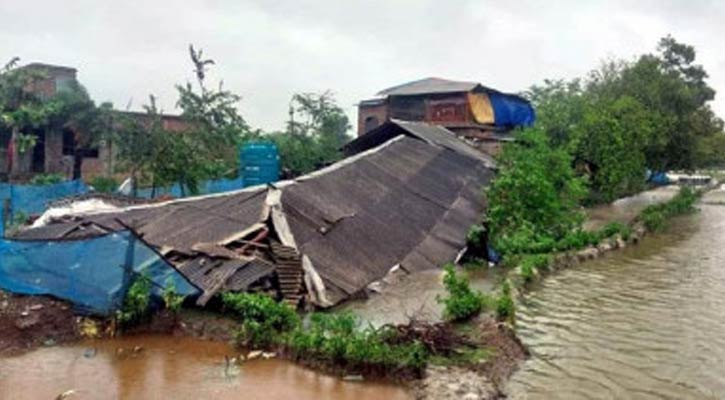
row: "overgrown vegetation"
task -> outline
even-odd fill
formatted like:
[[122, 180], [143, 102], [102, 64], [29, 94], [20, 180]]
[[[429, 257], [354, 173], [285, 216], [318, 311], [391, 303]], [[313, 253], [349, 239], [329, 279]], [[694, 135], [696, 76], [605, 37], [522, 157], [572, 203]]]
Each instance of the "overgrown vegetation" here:
[[50, 185], [60, 183], [65, 180], [64, 176], [60, 174], [38, 174], [31, 179], [29, 183], [33, 185]]
[[29, 222], [29, 216], [25, 213], [21, 211], [16, 211], [12, 216], [12, 217], [8, 224], [7, 229], [8, 235], [11, 236], [14, 234]]
[[533, 280], [535, 272], [546, 268], [550, 265], [551, 261], [551, 256], [547, 254], [535, 254], [533, 255], [527, 255], [522, 257], [520, 264], [521, 271], [521, 275], [525, 282], [529, 282]]
[[456, 322], [466, 321], [478, 315], [491, 301], [482, 292], [471, 289], [468, 279], [464, 276], [460, 276], [456, 273], [455, 266], [451, 264], [447, 264], [444, 268], [444, 272], [443, 283], [447, 293], [446, 297], [437, 297], [439, 303], [443, 304], [444, 308], [443, 314], [446, 319]]
[[554, 147], [564, 149], [571, 155], [579, 175], [587, 177], [590, 190], [587, 203], [608, 202], [640, 190], [645, 186], [646, 170], [661, 171], [676, 169], [688, 170], [709, 165], [723, 165], [725, 158], [725, 134], [722, 120], [715, 115], [710, 105], [716, 91], [706, 83], [708, 75], [702, 66], [695, 63], [696, 49], [669, 36], [660, 40], [656, 54], [644, 54], [631, 61], [609, 60], [583, 78], [568, 81], [548, 80], [531, 88], [528, 94], [537, 110], [537, 128], [545, 132]]
[[361, 327], [360, 322], [354, 315], [347, 313], [337, 314], [312, 313], [307, 327], [299, 326], [284, 338], [283, 343], [296, 359], [322, 360], [350, 371], [366, 371], [373, 370], [394, 372], [407, 371], [419, 373], [425, 366], [430, 353], [422, 343], [415, 341], [397, 343], [397, 332], [390, 327], [375, 328], [371, 326]]
[[496, 315], [499, 320], [504, 320], [513, 321], [515, 318], [515, 304], [512, 297], [510, 285], [508, 281], [504, 281], [501, 287], [501, 292], [500, 296], [496, 299]]
[[280, 342], [282, 334], [290, 332], [300, 325], [300, 318], [293, 309], [283, 303], [279, 303], [269, 296], [249, 293], [223, 293], [222, 300], [225, 309], [241, 322], [240, 328], [236, 335], [237, 340], [242, 346], [261, 347], [269, 347]]
[[241, 97], [223, 88], [220, 83], [215, 89], [208, 85], [207, 75], [209, 66], [214, 64], [213, 60], [204, 58], [203, 52], [190, 45], [189, 52], [194, 68], [196, 82], [176, 86], [178, 97], [177, 105], [181, 110], [181, 121], [171, 128], [163, 122], [163, 113], [159, 108], [153, 95], [149, 97], [149, 103], [144, 106], [146, 116], [142, 118], [121, 118], [115, 137], [121, 168], [129, 172], [136, 182], [146, 182], [155, 188], [166, 187], [179, 183], [185, 193], [198, 193], [200, 183], [207, 179], [220, 178], [237, 169], [238, 163], [237, 146], [252, 134], [237, 108]]
[[331, 92], [325, 92], [320, 94], [314, 93], [295, 94], [290, 102], [289, 118], [285, 132], [275, 132], [264, 135], [265, 138], [273, 141], [279, 149], [283, 176], [288, 178], [308, 173], [340, 159], [342, 155], [339, 149], [351, 138], [346, 134], [350, 127], [349, 119], [335, 100]]
[[525, 252], [544, 252], [537, 247], [553, 247], [570, 232], [580, 229], [584, 217], [579, 208], [579, 203], [586, 193], [583, 180], [575, 176], [572, 166], [572, 158], [566, 151], [552, 147], [546, 135], [539, 130], [531, 129], [519, 133], [516, 142], [505, 146], [499, 158], [499, 172], [496, 178], [486, 192], [489, 201], [488, 218], [493, 247], [504, 255]]
[[90, 184], [96, 192], [105, 193], [114, 193], [117, 189], [119, 185], [118, 181], [115, 178], [111, 177], [97, 176], [91, 180]]
[[142, 322], [148, 318], [150, 311], [149, 307], [151, 298], [152, 282], [149, 277], [143, 274], [136, 275], [132, 283], [129, 287], [123, 302], [121, 309], [116, 312], [116, 319], [121, 327], [128, 327]]
[[177, 293], [176, 287], [173, 280], [169, 279], [166, 283], [166, 285], [162, 294], [162, 300], [163, 300], [165, 309], [169, 311], [174, 314], [178, 314], [185, 299], [185, 296]]
[[657, 231], [661, 230], [665, 227], [667, 219], [677, 215], [684, 214], [695, 210], [694, 204], [697, 200], [699, 196], [697, 192], [688, 187], [682, 187], [676, 196], [669, 201], [664, 203], [649, 206], [643, 210], [639, 217], [643, 224], [651, 231]]
[[29, 172], [32, 149], [38, 144], [38, 132], [52, 129], [72, 132], [74, 137], [72, 174], [74, 179], [80, 178], [83, 159], [104, 140], [108, 139], [113, 127], [113, 117], [112, 106], [109, 102], [97, 105], [92, 101], [84, 87], [75, 81], [68, 81], [49, 97], [42, 91], [42, 82], [48, 78], [42, 68], [19, 68], [19, 58], [15, 57], [0, 70], [0, 135], [9, 135], [11, 140], [16, 144], [20, 158], [11, 165], [10, 175]]
[[145, 118], [121, 118], [115, 135], [121, 167], [133, 177], [136, 182], [156, 188], [167, 187], [178, 182], [185, 193], [197, 193], [201, 182], [205, 180], [233, 177], [238, 169], [238, 146], [244, 142], [263, 139], [274, 142], [279, 150], [283, 177], [292, 177], [309, 172], [341, 158], [340, 148], [349, 138], [346, 133], [350, 128], [349, 120], [330, 92], [295, 94], [290, 101], [289, 120], [285, 131], [268, 133], [251, 129], [237, 110], [241, 96], [225, 89], [220, 84], [215, 90], [208, 85], [207, 73], [214, 60], [204, 58], [203, 52], [190, 47], [190, 55], [196, 75], [196, 82], [176, 86], [179, 97], [177, 105], [181, 110], [181, 125], [175, 126], [172, 133], [163, 121], [163, 111], [159, 109], [154, 96], [150, 96], [148, 104], [144, 106]]
[[303, 323], [293, 309], [286, 304], [276, 302], [273, 298], [259, 294], [243, 293], [225, 293], [222, 297], [225, 310], [239, 320], [240, 327], [235, 339], [239, 345], [256, 348], [278, 349], [290, 354], [293, 358], [319, 362], [332, 366], [340, 367], [347, 371], [399, 371], [420, 372], [428, 358], [428, 351], [422, 344], [415, 341], [398, 342], [395, 331], [388, 327], [376, 329], [371, 326], [363, 327], [358, 319], [350, 313], [334, 314], [314, 313]]

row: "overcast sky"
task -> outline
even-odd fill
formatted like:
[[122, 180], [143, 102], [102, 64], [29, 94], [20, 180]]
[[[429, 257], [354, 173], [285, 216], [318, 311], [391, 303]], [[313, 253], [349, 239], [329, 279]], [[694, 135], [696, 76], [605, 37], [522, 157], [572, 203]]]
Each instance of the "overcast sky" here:
[[607, 57], [631, 58], [637, 54], [654, 51], [659, 38], [671, 32], [677, 39], [696, 46], [699, 61], [711, 75], [710, 84], [723, 94], [717, 96], [714, 107], [720, 116], [725, 116], [725, 2], [701, 0], [671, 1], [564, 1], [414, 1], [390, 0], [368, 1], [241, 0], [213, 1], [64, 1], [0, 0], [0, 61], [19, 55], [23, 62], [43, 62], [77, 67], [79, 78], [97, 102], [110, 100], [119, 108], [139, 109], [150, 93], [157, 95], [165, 112], [174, 112], [176, 97], [173, 85], [193, 78], [186, 46], [192, 42], [218, 63], [209, 76], [215, 82], [222, 78], [226, 87], [244, 97], [239, 109], [253, 127], [278, 130], [285, 122], [290, 95], [299, 92], [332, 90], [352, 121], [356, 121], [355, 103], [389, 86], [429, 76], [476, 81], [503, 91], [520, 91], [546, 78], [569, 78], [583, 75]]

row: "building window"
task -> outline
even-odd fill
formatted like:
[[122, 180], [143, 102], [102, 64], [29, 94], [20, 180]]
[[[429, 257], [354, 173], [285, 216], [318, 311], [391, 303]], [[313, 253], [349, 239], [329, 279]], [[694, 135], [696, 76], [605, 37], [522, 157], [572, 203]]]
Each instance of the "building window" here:
[[63, 143], [62, 155], [75, 155], [76, 147], [75, 136], [74, 132], [68, 129], [64, 129], [63, 132], [63, 137], [62, 139]]
[[99, 156], [99, 151], [98, 147], [96, 147], [94, 148], [84, 149], [83, 152], [83, 156], [86, 158], [98, 158]]
[[380, 123], [377, 117], [373, 116], [369, 116], [365, 118], [364, 123], [364, 132], [366, 133], [376, 128], [380, 125]]
[[68, 92], [72, 91], [75, 80], [73, 77], [67, 76], [56, 76], [55, 79], [55, 93], [64, 92]]
[[8, 130], [4, 130], [0, 127], [0, 149], [6, 149], [8, 148], [11, 137], [11, 132]]

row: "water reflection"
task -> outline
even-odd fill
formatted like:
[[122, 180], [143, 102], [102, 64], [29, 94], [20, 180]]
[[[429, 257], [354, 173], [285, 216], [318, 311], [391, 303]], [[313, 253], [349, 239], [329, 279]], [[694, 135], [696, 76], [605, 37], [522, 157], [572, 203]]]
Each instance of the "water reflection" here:
[[[667, 233], [646, 238], [642, 244], [593, 262], [552, 275], [533, 291], [517, 313], [519, 333], [534, 355], [512, 379], [507, 389], [512, 399], [686, 399], [721, 398], [725, 396], [725, 258], [725, 206], [701, 205], [701, 213], [676, 219]], [[724, 195], [716, 192], [705, 198], [706, 202]]]

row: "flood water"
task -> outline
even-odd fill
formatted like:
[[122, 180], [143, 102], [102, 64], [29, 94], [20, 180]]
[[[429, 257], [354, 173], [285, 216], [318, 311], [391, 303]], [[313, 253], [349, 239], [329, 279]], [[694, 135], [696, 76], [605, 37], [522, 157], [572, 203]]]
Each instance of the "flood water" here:
[[[16, 357], [0, 359], [0, 400], [54, 399], [63, 392], [75, 390], [67, 399], [135, 399], [212, 399], [216, 400], [235, 399], [374, 399], [400, 400], [412, 398], [405, 390], [397, 386], [372, 382], [349, 382], [316, 373], [288, 362], [273, 359], [248, 361], [239, 367], [225, 368], [224, 355], [235, 356], [234, 349], [225, 344], [165, 336], [137, 336], [123, 339], [89, 342], [67, 347], [44, 348]], [[144, 346], [137, 354], [132, 351], [135, 346]]]
[[586, 210], [587, 218], [584, 228], [590, 230], [594, 230], [602, 227], [609, 222], [614, 222], [629, 223], [645, 208], [650, 205], [667, 201], [676, 195], [679, 190], [678, 186], [671, 185], [656, 188], [639, 193], [635, 195], [617, 200], [609, 204], [600, 205]]
[[[577, 267], [559, 272], [547, 278], [529, 294], [517, 311], [518, 331], [524, 343], [529, 346], [532, 356], [512, 378], [506, 389], [511, 399], [725, 399], [725, 206], [701, 204], [699, 213], [675, 219], [666, 233], [646, 237], [642, 244]], [[711, 203], [725, 200], [725, 191], [709, 193], [704, 200]]]

